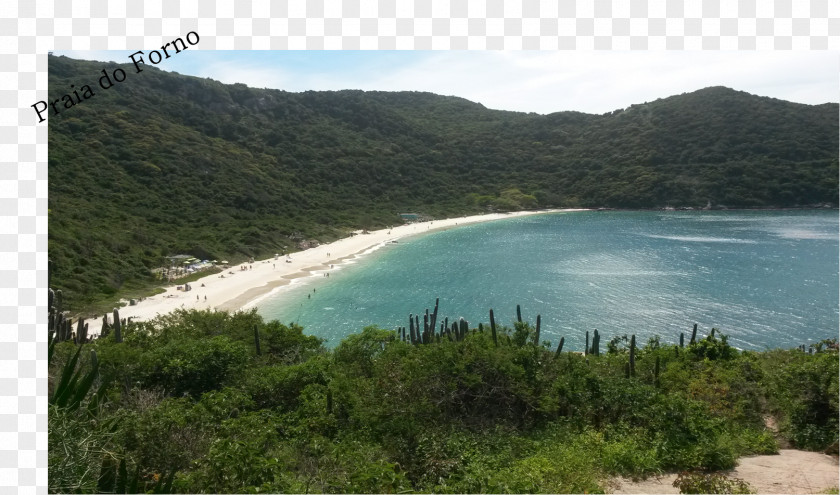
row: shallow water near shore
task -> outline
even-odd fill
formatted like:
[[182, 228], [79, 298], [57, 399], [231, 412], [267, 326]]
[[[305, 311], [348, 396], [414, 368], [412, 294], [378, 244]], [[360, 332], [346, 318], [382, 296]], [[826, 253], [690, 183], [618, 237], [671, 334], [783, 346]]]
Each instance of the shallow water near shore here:
[[330, 272], [329, 278], [318, 275], [295, 282], [259, 302], [259, 313], [266, 318], [302, 324], [306, 333], [324, 338], [331, 347], [370, 324], [389, 329], [408, 325], [408, 313], [421, 314], [440, 298], [440, 320], [464, 317], [473, 326], [489, 321], [489, 309], [493, 307], [498, 323], [511, 325], [517, 304], [521, 304], [524, 319], [532, 322], [541, 314], [543, 339], [555, 344], [564, 336], [568, 350], [582, 350], [586, 332], [597, 328], [607, 342], [612, 336], [635, 333], [642, 342], [657, 334], [663, 342], [678, 342], [680, 331], [689, 334], [695, 322], [704, 336], [713, 326], [728, 336], [731, 344], [744, 349], [787, 348], [838, 336], [838, 268], [839, 248], [837, 210], [780, 211], [576, 212], [530, 216], [472, 225], [399, 240]]

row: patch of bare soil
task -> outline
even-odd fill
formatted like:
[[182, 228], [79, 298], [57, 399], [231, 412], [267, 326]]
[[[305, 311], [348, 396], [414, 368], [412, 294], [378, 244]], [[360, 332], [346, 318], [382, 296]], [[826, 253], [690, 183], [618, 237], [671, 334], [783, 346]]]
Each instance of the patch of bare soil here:
[[[838, 458], [821, 453], [787, 449], [783, 449], [776, 455], [753, 456], [740, 458], [737, 468], [720, 473], [730, 478], [739, 478], [747, 482], [755, 493], [766, 494], [812, 494], [836, 487], [840, 484], [840, 474], [838, 474]], [[678, 494], [679, 490], [672, 485], [677, 474], [669, 474], [637, 482], [622, 478], [612, 480], [610, 493], [623, 494]]]

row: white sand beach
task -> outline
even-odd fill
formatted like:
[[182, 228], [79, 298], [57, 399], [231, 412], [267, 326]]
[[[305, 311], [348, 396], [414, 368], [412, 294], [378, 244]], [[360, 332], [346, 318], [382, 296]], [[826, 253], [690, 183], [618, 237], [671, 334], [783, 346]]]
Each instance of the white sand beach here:
[[[273, 258], [232, 266], [221, 273], [212, 274], [190, 283], [192, 290], [188, 292], [177, 290], [176, 286], [169, 287], [164, 293], [142, 299], [136, 305], [120, 307], [120, 318], [131, 318], [136, 321], [143, 321], [180, 309], [208, 309], [234, 311], [244, 308], [255, 306], [254, 302], [277, 287], [288, 284], [294, 279], [318, 274], [330, 269], [331, 265], [338, 266], [344, 261], [378, 246], [410, 236], [471, 224], [529, 215], [563, 212], [583, 211], [579, 209], [564, 209], [490, 214], [413, 223], [344, 238], [337, 241], [291, 254], [289, 263], [285, 257]], [[91, 334], [99, 333], [99, 328], [91, 329]], [[243, 265], [250, 269], [241, 270]]]

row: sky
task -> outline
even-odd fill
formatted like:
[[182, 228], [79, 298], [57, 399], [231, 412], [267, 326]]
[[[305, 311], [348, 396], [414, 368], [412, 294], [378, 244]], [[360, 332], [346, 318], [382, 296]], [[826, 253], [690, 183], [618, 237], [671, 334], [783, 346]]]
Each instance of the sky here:
[[[458, 96], [494, 109], [545, 114], [562, 111], [576, 111], [599, 114], [712, 86], [725, 86], [752, 94], [808, 104], [840, 102], [840, 54], [831, 52], [759, 51], [418, 51], [223, 51], [188, 49], [161, 61], [157, 67], [163, 70], [213, 79], [226, 83], [242, 83], [252, 87], [279, 89], [291, 92], [352, 89], [390, 91], [425, 91], [447, 96]], [[132, 63], [128, 56], [134, 51], [65, 51], [53, 53], [79, 59]], [[143, 50], [147, 65], [149, 50]]]

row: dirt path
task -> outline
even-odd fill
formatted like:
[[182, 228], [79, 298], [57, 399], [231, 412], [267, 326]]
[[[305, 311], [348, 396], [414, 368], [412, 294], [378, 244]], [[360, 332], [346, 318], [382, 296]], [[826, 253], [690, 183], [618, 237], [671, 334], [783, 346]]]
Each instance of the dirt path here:
[[[815, 452], [810, 452], [788, 449], [779, 450], [779, 455], [769, 455], [745, 457], [740, 459], [738, 465], [735, 469], [722, 473], [731, 478], [740, 478], [747, 482], [756, 493], [765, 494], [808, 494], [819, 493], [827, 489], [839, 487], [838, 458]], [[678, 494], [679, 490], [672, 485], [677, 474], [669, 474], [636, 483], [626, 479], [617, 479], [612, 489], [607, 493], [626, 494]]]

